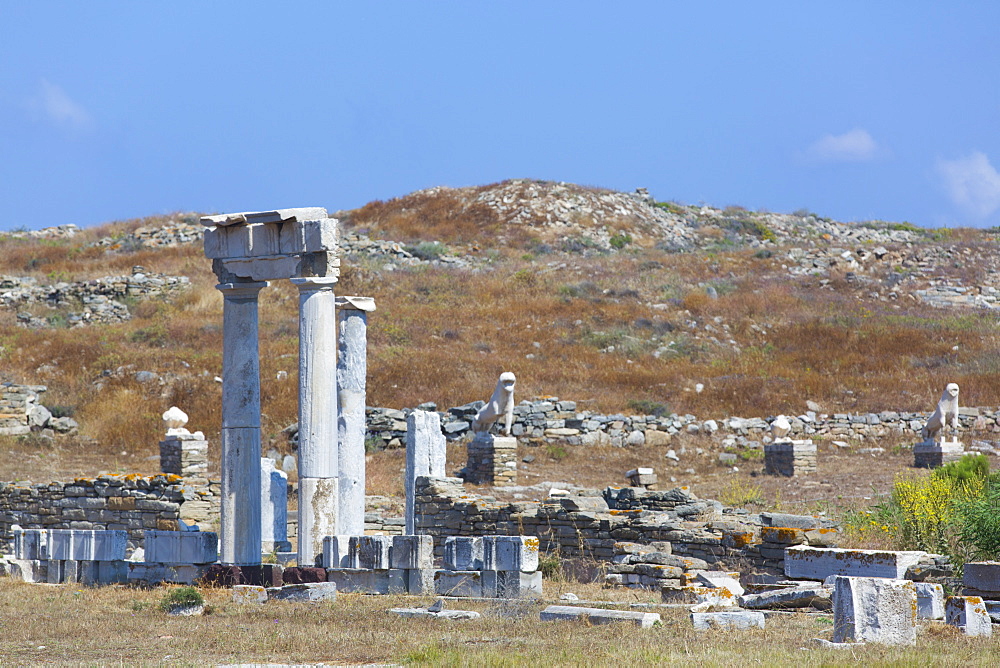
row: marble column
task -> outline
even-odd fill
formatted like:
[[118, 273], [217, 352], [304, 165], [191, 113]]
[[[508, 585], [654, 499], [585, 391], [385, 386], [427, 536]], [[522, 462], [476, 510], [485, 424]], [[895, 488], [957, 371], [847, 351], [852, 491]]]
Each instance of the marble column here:
[[223, 313], [222, 418], [221, 488], [220, 563], [234, 565], [256, 565], [261, 563], [261, 509], [260, 505], [261, 483], [260, 389], [258, 333], [258, 295], [268, 282], [245, 282], [219, 283], [216, 287], [222, 292], [224, 299]]
[[366, 380], [367, 366], [367, 313], [376, 310], [373, 298], [357, 297], [342, 297], [337, 299], [338, 327], [338, 349], [337, 374], [339, 450], [338, 454], [339, 490], [337, 534], [355, 536], [364, 535], [365, 495]]
[[298, 464], [299, 487], [298, 562], [300, 566], [312, 566], [321, 554], [324, 535], [335, 535], [337, 519], [338, 458], [336, 378], [337, 374], [336, 301], [334, 290], [337, 279], [329, 277], [291, 278], [299, 290], [299, 399]]

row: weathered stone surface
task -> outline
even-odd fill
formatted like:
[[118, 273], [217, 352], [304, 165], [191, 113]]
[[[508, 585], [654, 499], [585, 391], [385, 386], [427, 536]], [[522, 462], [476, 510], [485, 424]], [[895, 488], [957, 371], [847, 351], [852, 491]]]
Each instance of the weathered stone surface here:
[[634, 611], [608, 610], [596, 608], [551, 605], [544, 609], [540, 614], [541, 621], [561, 621], [586, 619], [590, 624], [630, 623], [643, 628], [651, 628], [662, 620], [658, 613], [647, 613]]
[[482, 573], [478, 571], [457, 571], [437, 570], [434, 576], [434, 591], [437, 595], [444, 596], [473, 597], [483, 597], [483, 590]]
[[173, 564], [205, 564], [214, 563], [218, 557], [218, 535], [211, 532], [167, 531], [147, 530], [145, 534], [145, 558], [147, 562]]
[[538, 569], [539, 547], [539, 538], [532, 536], [483, 536], [483, 571], [515, 571], [532, 572]]
[[483, 542], [482, 537], [468, 537], [459, 536], [446, 538], [444, 548], [444, 567], [449, 570], [460, 571], [477, 571], [483, 569]]
[[750, 609], [782, 609], [812, 607], [826, 611], [832, 607], [832, 599], [833, 587], [816, 585], [814, 586], [790, 587], [753, 594], [745, 594], [738, 600], [741, 606]]
[[335, 582], [322, 582], [318, 583], [309, 583], [285, 585], [279, 588], [268, 589], [268, 596], [273, 600], [307, 602], [332, 601], [336, 600], [337, 592], [337, 586]]
[[536, 598], [542, 596], [542, 576], [541, 572], [526, 573], [518, 571], [482, 571], [482, 596], [489, 598]]
[[945, 615], [946, 623], [959, 628], [966, 636], [984, 636], [988, 637], [992, 635], [992, 621], [982, 598], [975, 596], [948, 596], [945, 602]]
[[862, 550], [834, 548], [821, 548], [799, 545], [790, 547], [785, 550], [784, 570], [787, 577], [794, 579], [823, 580], [832, 575], [902, 579], [909, 567], [916, 564], [927, 553], [915, 551]]
[[694, 629], [705, 630], [719, 628], [745, 629], [756, 628], [765, 629], [765, 617], [763, 613], [752, 611], [732, 611], [725, 612], [692, 613], [691, 618]]
[[474, 611], [456, 610], [447, 610], [433, 611], [423, 608], [391, 608], [389, 612], [405, 618], [428, 618], [443, 619], [455, 621], [478, 619], [481, 617], [480, 613]]
[[266, 588], [262, 586], [252, 585], [234, 585], [232, 599], [234, 603], [243, 604], [264, 604], [268, 599], [268, 594]]
[[917, 612], [918, 618], [934, 620], [943, 619], [945, 615], [944, 610], [944, 593], [942, 585], [934, 583], [924, 582], [915, 583], [917, 595]]
[[973, 562], [965, 564], [963, 574], [963, 585], [968, 588], [976, 590], [980, 592], [997, 592], [1000, 599], [1000, 562], [996, 561], [989, 561], [987, 562]]
[[429, 535], [404, 535], [391, 537], [390, 567], [394, 569], [433, 569], [434, 555], [433, 538]]
[[874, 577], [851, 577], [837, 576], [834, 581], [834, 628], [833, 641], [838, 643], [855, 641], [870, 642], [892, 645], [914, 645], [916, 641], [916, 589], [914, 583], [903, 580]]

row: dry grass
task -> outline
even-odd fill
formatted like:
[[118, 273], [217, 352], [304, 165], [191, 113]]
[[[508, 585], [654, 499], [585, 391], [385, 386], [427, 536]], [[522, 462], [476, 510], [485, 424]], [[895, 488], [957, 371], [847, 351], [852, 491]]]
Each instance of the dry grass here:
[[[662, 610], [663, 625], [646, 631], [626, 625], [590, 626], [584, 623], [542, 623], [537, 614], [544, 604], [516, 603], [500, 607], [484, 602], [454, 602], [449, 605], [484, 612], [482, 619], [459, 623], [399, 618], [386, 612], [391, 607], [426, 605], [433, 599], [415, 597], [342, 595], [332, 604], [269, 603], [254, 607], [232, 604], [228, 590], [203, 590], [212, 611], [203, 617], [170, 617], [156, 609], [164, 589], [144, 590], [115, 587], [97, 589], [25, 584], [4, 579], [0, 581], [0, 656], [13, 665], [67, 665], [146, 664], [201, 665], [220, 663], [412, 663], [418, 665], [643, 665], [666, 664], [705, 665], [855, 665], [860, 661], [873, 664], [964, 666], [995, 665], [1000, 658], [1000, 646], [989, 639], [970, 639], [943, 631], [940, 624], [927, 625], [914, 648], [890, 648], [875, 646], [837, 651], [814, 648], [811, 638], [830, 638], [832, 623], [828, 615], [782, 615], [769, 618], [766, 630], [720, 633], [694, 632], [683, 609]], [[579, 584], [573, 589], [585, 599], [592, 593], [605, 598], [610, 593]], [[497, 615], [504, 608], [515, 617]]]

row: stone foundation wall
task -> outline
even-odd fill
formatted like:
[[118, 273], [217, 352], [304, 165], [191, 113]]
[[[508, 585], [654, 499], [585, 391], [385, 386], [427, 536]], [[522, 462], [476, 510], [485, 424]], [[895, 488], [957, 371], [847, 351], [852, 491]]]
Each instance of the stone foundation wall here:
[[445, 537], [497, 534], [538, 536], [542, 552], [557, 552], [563, 557], [580, 557], [606, 562], [614, 560], [616, 543], [624, 542], [643, 543], [670, 542], [674, 555], [699, 559], [720, 568], [782, 573], [785, 546], [812, 542], [830, 544], [836, 538], [836, 531], [824, 530], [808, 535], [805, 530], [768, 531], [766, 515], [746, 516], [726, 512], [717, 501], [699, 499], [684, 488], [654, 493], [638, 488], [608, 489], [603, 497], [570, 497], [539, 502], [499, 503], [489, 497], [481, 497], [467, 492], [458, 478], [418, 477], [416, 485], [416, 531], [435, 537], [435, 554], [442, 555]]
[[220, 484], [216, 480], [198, 488], [187, 485], [179, 476], [163, 475], [148, 477], [133, 475], [103, 475], [94, 479], [80, 478], [68, 483], [37, 484], [25, 487], [10, 483], [0, 483], [0, 549], [10, 552], [13, 524], [25, 529], [87, 529], [128, 531], [129, 552], [143, 545], [145, 529], [178, 530], [178, 520], [199, 524], [202, 530], [217, 530]]

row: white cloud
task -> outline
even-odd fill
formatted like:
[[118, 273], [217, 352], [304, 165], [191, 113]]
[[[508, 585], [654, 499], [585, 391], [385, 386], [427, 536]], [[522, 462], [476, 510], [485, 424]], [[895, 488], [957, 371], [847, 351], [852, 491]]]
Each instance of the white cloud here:
[[1000, 175], [983, 152], [974, 151], [968, 155], [952, 160], [938, 159], [937, 170], [943, 182], [945, 189], [953, 203], [962, 209], [979, 218], [985, 218], [1000, 209]]
[[857, 128], [840, 135], [826, 135], [809, 146], [808, 154], [815, 159], [828, 162], [865, 162], [875, 158], [879, 148], [872, 136], [864, 129]]
[[72, 99], [61, 87], [46, 80], [42, 79], [39, 83], [37, 94], [28, 100], [28, 105], [31, 110], [56, 126], [70, 130], [86, 130], [93, 127], [93, 119], [84, 107]]

